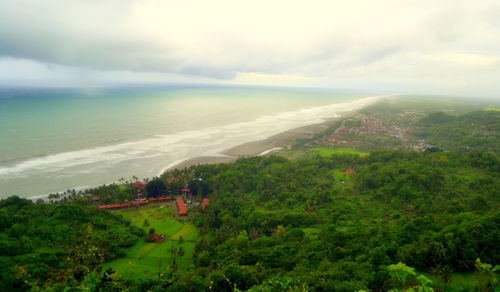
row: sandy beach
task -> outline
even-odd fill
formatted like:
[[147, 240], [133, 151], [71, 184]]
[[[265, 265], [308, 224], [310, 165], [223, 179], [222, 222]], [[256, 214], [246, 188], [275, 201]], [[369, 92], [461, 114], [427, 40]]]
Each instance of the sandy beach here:
[[166, 170], [181, 169], [195, 165], [225, 163], [234, 161], [239, 158], [263, 155], [268, 155], [280, 149], [291, 147], [298, 139], [308, 138], [317, 133], [318, 133], [332, 125], [337, 121], [354, 114], [356, 112], [351, 112], [343, 114], [339, 117], [330, 119], [322, 123], [300, 127], [283, 132], [263, 140], [246, 143], [234, 147], [222, 152], [220, 156], [202, 156], [186, 160]]
[[291, 146], [299, 139], [308, 138], [331, 126], [339, 120], [344, 119], [355, 114], [361, 109], [365, 107], [376, 103], [388, 98], [397, 98], [398, 95], [387, 95], [385, 96], [377, 96], [375, 101], [367, 104], [360, 108], [353, 110], [342, 112], [336, 117], [331, 118], [321, 123], [295, 128], [272, 136], [266, 139], [245, 143], [221, 152], [219, 156], [202, 156], [189, 159], [166, 169], [165, 171], [176, 169], [181, 169], [195, 165], [225, 163], [237, 160], [238, 158], [256, 156], [267, 155], [283, 148], [287, 148]]

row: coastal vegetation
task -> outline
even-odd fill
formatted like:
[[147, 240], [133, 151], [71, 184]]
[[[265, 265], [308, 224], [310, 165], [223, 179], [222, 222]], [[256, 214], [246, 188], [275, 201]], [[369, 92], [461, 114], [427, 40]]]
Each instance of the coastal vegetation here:
[[41, 290], [45, 289], [62, 291], [66, 287], [79, 287], [81, 283], [103, 273], [102, 264], [106, 261], [122, 257], [126, 254], [126, 250], [134, 245], [138, 239], [144, 236], [143, 230], [132, 225], [121, 216], [113, 213], [100, 211], [94, 206], [76, 203], [70, 204], [36, 204], [28, 200], [15, 197], [11, 197], [0, 201], [0, 291], [6, 291]]
[[[496, 110], [465, 111], [465, 106], [460, 105], [452, 110], [432, 112], [436, 107], [419, 104], [419, 109], [410, 110], [412, 101], [397, 103], [390, 101], [385, 106], [375, 105], [362, 111], [359, 116], [349, 117], [275, 155], [243, 158], [232, 163], [194, 166], [168, 171], [144, 184], [123, 183], [103, 186], [72, 195], [71, 199], [53, 200], [53, 204], [37, 204], [14, 196], [0, 202], [0, 290], [97, 291], [482, 291], [495, 291], [498, 286], [500, 227], [500, 157], [498, 151], [500, 118]], [[174, 201], [159, 202], [153, 199], [165, 195], [189, 198], [188, 216], [179, 216]], [[96, 208], [101, 204], [138, 200], [150, 200], [148, 204], [111, 211]], [[380, 131], [374, 134], [365, 129], [375, 123]], [[204, 197], [211, 202], [202, 210], [199, 203]], [[351, 145], [339, 143], [346, 136]]]

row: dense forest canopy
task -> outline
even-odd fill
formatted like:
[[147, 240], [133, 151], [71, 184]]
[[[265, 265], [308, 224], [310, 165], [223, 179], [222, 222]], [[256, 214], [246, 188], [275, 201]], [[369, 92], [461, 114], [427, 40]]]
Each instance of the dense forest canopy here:
[[418, 122], [419, 127], [415, 132], [416, 136], [427, 140], [429, 144], [439, 145], [448, 150], [456, 150], [479, 149], [500, 152], [500, 140], [498, 136], [500, 132], [500, 111], [484, 110], [482, 111], [475, 111], [461, 115], [452, 115], [441, 112], [432, 113]]
[[100, 267], [104, 261], [123, 256], [126, 248], [131, 247], [143, 234], [143, 230], [131, 225], [120, 216], [107, 212], [98, 211], [94, 206], [88, 206], [80, 204], [35, 204], [29, 200], [13, 197], [0, 201], [0, 291], [24, 290], [33, 287], [42, 288], [46, 287], [59, 288], [76, 285], [91, 273], [100, 272]]
[[199, 244], [198, 262], [213, 268], [232, 266], [255, 274], [247, 276], [259, 279], [259, 271], [264, 275], [276, 274], [290, 277], [314, 290], [321, 291], [352, 291], [360, 289], [384, 290], [391, 288], [387, 269], [389, 265], [401, 262], [420, 270], [445, 276], [453, 271], [457, 272], [474, 271], [476, 258], [491, 263], [499, 263], [500, 215], [498, 208], [500, 186], [499, 173], [500, 162], [497, 154], [480, 152], [460, 153], [453, 152], [423, 153], [383, 151], [373, 153], [365, 158], [352, 155], [342, 155], [325, 158], [318, 156], [296, 161], [291, 161], [278, 157], [242, 159], [233, 164], [197, 167], [197, 175], [206, 177], [213, 188], [213, 203], [209, 212], [198, 219], [206, 234]]

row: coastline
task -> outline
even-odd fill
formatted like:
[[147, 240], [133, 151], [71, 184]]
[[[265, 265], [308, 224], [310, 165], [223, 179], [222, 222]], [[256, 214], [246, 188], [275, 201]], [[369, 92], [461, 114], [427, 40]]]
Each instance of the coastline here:
[[291, 129], [264, 139], [245, 143], [238, 145], [223, 151], [217, 156], [201, 156], [184, 160], [176, 164], [165, 167], [159, 175], [164, 172], [175, 169], [182, 169], [193, 166], [207, 164], [211, 164], [228, 163], [244, 157], [263, 156], [271, 153], [277, 150], [291, 147], [296, 140], [301, 139], [308, 138], [331, 126], [336, 122], [355, 114], [360, 110], [368, 106], [389, 98], [399, 98], [399, 94], [371, 97], [376, 99], [365, 104], [361, 107], [334, 114], [335, 116], [327, 119], [323, 122], [315, 124], [303, 126]]
[[[241, 144], [221, 152], [219, 156], [201, 156], [185, 160], [172, 166], [168, 167], [162, 172], [175, 169], [182, 169], [193, 166], [207, 164], [216, 164], [233, 162], [239, 158], [259, 156], [265, 156], [281, 149], [285, 149], [290, 147], [299, 139], [309, 138], [327, 128], [331, 126], [336, 122], [342, 119], [344, 119], [356, 113], [360, 109], [357, 109], [340, 114], [321, 123], [294, 128], [267, 138], [262, 140], [254, 141]], [[380, 101], [382, 98], [376, 101], [376, 102]]]
[[[396, 98], [400, 95], [380, 95], [363, 98], [354, 102], [342, 103], [338, 103], [339, 109], [333, 108], [330, 118], [323, 114], [323, 122], [296, 127], [260, 140], [253, 141], [230, 145], [228, 149], [222, 149], [218, 152], [178, 160], [170, 163], [161, 169], [155, 176], [159, 176], [165, 172], [176, 169], [183, 169], [191, 166], [209, 164], [228, 163], [244, 157], [263, 156], [274, 152], [281, 149], [285, 149], [291, 147], [299, 139], [309, 138], [327, 128], [335, 123], [339, 120], [354, 114], [364, 108], [388, 98]], [[31, 200], [42, 199], [46, 199], [48, 194], [44, 195], [38, 195], [26, 197]], [[75, 189], [82, 190], [96, 186], [88, 185], [87, 186], [75, 187]], [[325, 107], [334, 107], [338, 104], [332, 104]], [[307, 112], [308, 108], [303, 110]]]

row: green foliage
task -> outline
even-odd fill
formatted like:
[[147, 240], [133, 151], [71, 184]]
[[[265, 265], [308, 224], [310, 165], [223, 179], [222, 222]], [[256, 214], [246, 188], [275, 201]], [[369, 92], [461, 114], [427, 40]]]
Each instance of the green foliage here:
[[68, 287], [75, 287], [87, 279], [91, 274], [99, 274], [103, 261], [115, 258], [123, 255], [125, 249], [134, 245], [143, 232], [139, 229], [132, 226], [120, 216], [98, 210], [93, 207], [75, 204], [61, 204], [57, 205], [41, 204], [35, 204], [30, 201], [16, 197], [11, 197], [0, 201], [1, 226], [0, 241], [0, 291], [24, 290], [29, 288]]
[[328, 148], [319, 147], [310, 149], [314, 152], [318, 153], [319, 155], [327, 157], [336, 154], [349, 154], [360, 155], [358, 156], [364, 157], [368, 155], [368, 153], [364, 152], [357, 151], [353, 149], [349, 148]]
[[472, 149], [500, 151], [500, 112], [496, 111], [475, 111], [463, 115], [455, 116], [446, 114], [442, 112], [433, 113], [418, 122], [419, 127], [413, 133], [418, 137], [424, 139], [430, 144], [434, 145], [447, 150], [467, 150]]
[[146, 190], [148, 197], [156, 197], [162, 195], [166, 193], [167, 189], [163, 181], [159, 179], [154, 179], [147, 183], [146, 188]]
[[[497, 154], [472, 152], [462, 153], [448, 152], [426, 153], [391, 151], [378, 151], [364, 158], [352, 155], [314, 156], [292, 161], [277, 157], [242, 159], [232, 164], [204, 166], [203, 172], [213, 192], [211, 196], [211, 209], [198, 221], [203, 233], [212, 236], [197, 246], [199, 268], [213, 270], [220, 279], [219, 284], [225, 283], [229, 286], [235, 285], [225, 273], [224, 268], [232, 265], [254, 267], [262, 272], [256, 274], [256, 279], [265, 279], [252, 289], [256, 291], [274, 291], [271, 282], [267, 282], [271, 275], [285, 275], [294, 279], [300, 288], [322, 291], [345, 291], [406, 289], [410, 291], [431, 291], [435, 284], [412, 268], [397, 262], [403, 262], [413, 267], [448, 277], [453, 272], [473, 271], [476, 256], [492, 262], [499, 262], [496, 243], [500, 241], [498, 203], [499, 178]], [[331, 174], [340, 173], [350, 178], [340, 181]], [[315, 237], [308, 235], [309, 230], [318, 230]], [[398, 272], [405, 273], [406, 277], [396, 276]], [[353, 168], [348, 174], [346, 168]]]

